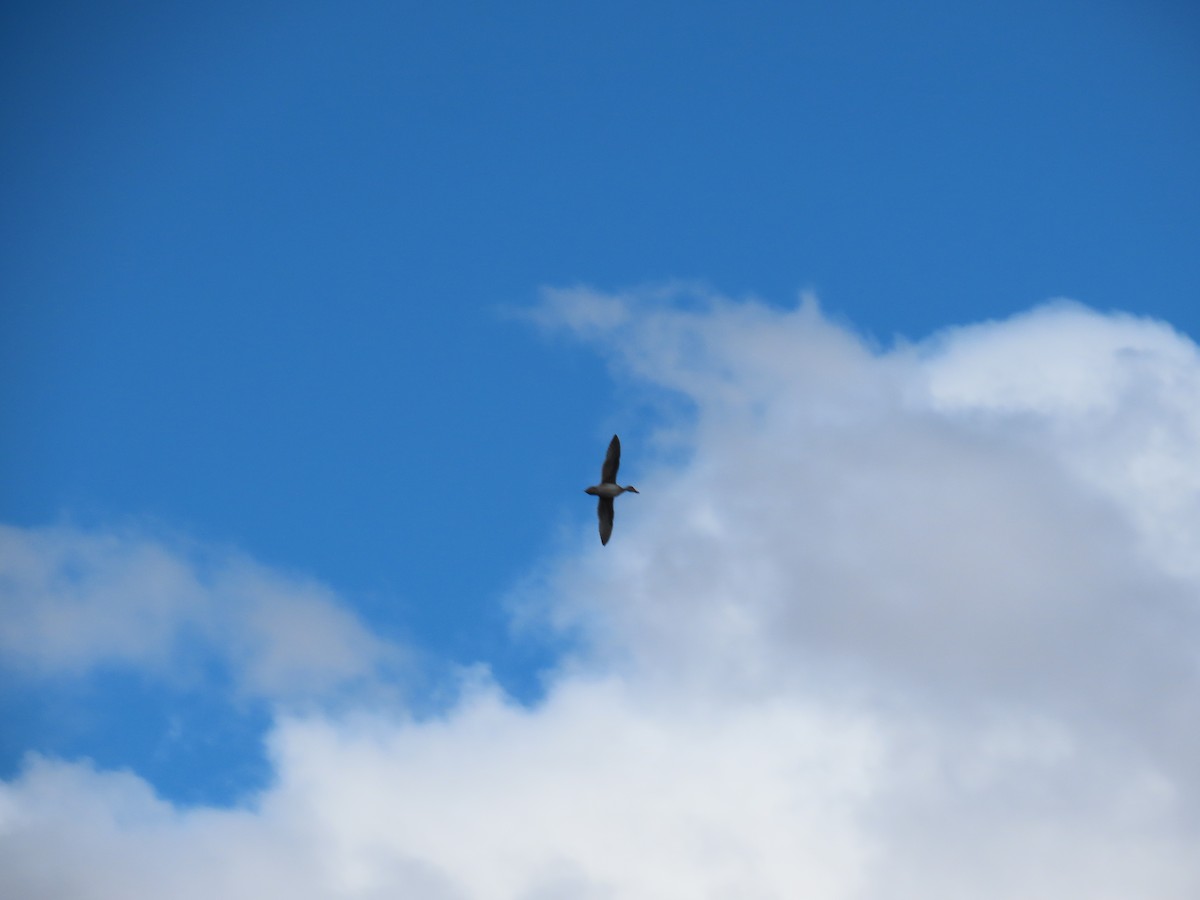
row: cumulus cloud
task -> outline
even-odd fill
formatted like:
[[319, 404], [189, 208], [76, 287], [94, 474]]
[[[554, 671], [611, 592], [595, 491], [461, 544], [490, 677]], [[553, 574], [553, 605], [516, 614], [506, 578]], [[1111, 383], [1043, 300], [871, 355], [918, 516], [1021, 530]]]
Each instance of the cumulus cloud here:
[[[596, 346], [624, 379], [685, 398], [687, 410], [653, 436], [668, 462], [637, 461], [638, 502], [623, 507], [620, 540], [599, 549], [589, 521], [580, 525], [579, 544], [519, 594], [520, 612], [576, 633], [580, 648], [554, 672], [546, 698], [531, 708], [512, 703], [481, 671], [470, 675], [457, 702], [430, 719], [371, 703], [334, 713], [280, 714], [268, 740], [276, 781], [235, 811], [167, 806], [137, 776], [36, 757], [0, 791], [0, 890], [10, 896], [91, 897], [120, 895], [481, 898], [1062, 898], [1184, 898], [1198, 895], [1200, 630], [1200, 355], [1192, 341], [1161, 323], [1057, 303], [1011, 319], [948, 330], [922, 342], [879, 350], [824, 316], [811, 298], [790, 310], [675, 289], [610, 295], [582, 288], [547, 292], [532, 318]], [[146, 635], [163, 630], [155, 614], [137, 613]], [[102, 633], [114, 652], [141, 653]], [[87, 653], [51, 644], [62, 659]]]

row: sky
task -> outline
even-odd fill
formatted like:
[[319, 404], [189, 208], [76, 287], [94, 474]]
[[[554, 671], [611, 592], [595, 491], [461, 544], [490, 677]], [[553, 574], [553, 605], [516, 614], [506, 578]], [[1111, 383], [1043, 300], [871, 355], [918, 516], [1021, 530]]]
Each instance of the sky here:
[[[18, 897], [491, 898], [1192, 898], [1200, 891], [1200, 202], [1200, 16], [1185, 2], [819, 3], [449, 3], [4, 4], [0, 37], [0, 895]], [[614, 432], [624, 449], [613, 539], [601, 548], [590, 486]]]

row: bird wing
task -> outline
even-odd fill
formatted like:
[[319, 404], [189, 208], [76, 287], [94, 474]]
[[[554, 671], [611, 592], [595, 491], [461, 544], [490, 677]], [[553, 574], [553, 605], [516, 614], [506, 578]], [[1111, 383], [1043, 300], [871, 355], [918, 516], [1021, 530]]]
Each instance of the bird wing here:
[[613, 526], [614, 516], [614, 507], [612, 498], [604, 497], [599, 498], [597, 510], [599, 521], [599, 531], [602, 545], [606, 545], [611, 535]]
[[602, 471], [600, 483], [615, 483], [619, 466], [621, 449], [618, 436], [614, 435], [608, 448], [605, 460], [602, 467]]

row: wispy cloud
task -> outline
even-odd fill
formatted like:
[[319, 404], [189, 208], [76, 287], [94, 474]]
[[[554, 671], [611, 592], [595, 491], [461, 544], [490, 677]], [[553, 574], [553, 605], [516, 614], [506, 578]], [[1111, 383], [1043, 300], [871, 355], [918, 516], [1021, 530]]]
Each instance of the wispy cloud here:
[[63, 526], [27, 529], [0, 525], [0, 648], [8, 665], [32, 676], [82, 676], [102, 666], [131, 668], [182, 682], [199, 677], [198, 671], [214, 658], [230, 670], [235, 690], [247, 696], [277, 701], [311, 698], [372, 680], [406, 662], [403, 650], [373, 635], [328, 588], [313, 581], [280, 573], [238, 554], [204, 548], [134, 530], [102, 531]]
[[[830, 898], [1188, 898], [1200, 892], [1200, 781], [1197, 777], [1200, 613], [1199, 358], [1194, 343], [1162, 324], [1060, 304], [881, 351], [824, 317], [812, 299], [789, 311], [705, 294], [683, 299], [577, 290], [548, 292], [535, 318], [594, 344], [626, 378], [687, 397], [687, 420], [662, 423], [689, 449], [684, 463], [640, 464], [638, 502], [623, 509], [621, 539], [600, 550], [586, 521], [578, 546], [524, 594], [525, 613], [577, 631], [581, 647], [553, 676], [545, 699], [531, 708], [510, 702], [482, 672], [469, 677], [457, 702], [427, 720], [378, 706], [280, 714], [268, 741], [276, 781], [238, 810], [172, 809], [131, 774], [96, 771], [85, 763], [36, 758], [0, 792], [0, 888], [12, 896], [125, 896], [527, 898], [813, 897]], [[21, 601], [51, 612], [17, 616], [30, 667], [116, 654], [169, 669], [162, 647], [206, 579], [125, 542], [93, 536], [85, 597], [123, 597], [152, 582], [169, 601], [118, 606], [126, 629], [82, 641], [57, 638], [57, 625], [77, 615], [60, 588], [81, 570], [42, 547], [16, 554]], [[301, 659], [329, 678], [358, 672], [340, 647], [379, 647], [356, 623], [335, 642], [301, 650], [291, 582], [261, 614], [222, 616], [260, 637], [232, 645], [247, 684], [273, 685]], [[274, 580], [255, 568], [251, 590], [230, 574], [217, 577], [224, 595], [244, 598]], [[317, 589], [318, 619], [338, 620], [336, 600]]]

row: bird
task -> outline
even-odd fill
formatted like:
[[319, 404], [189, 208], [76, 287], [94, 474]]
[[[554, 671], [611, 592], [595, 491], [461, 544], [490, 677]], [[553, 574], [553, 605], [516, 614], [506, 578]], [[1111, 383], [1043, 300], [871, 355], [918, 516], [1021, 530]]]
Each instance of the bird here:
[[613, 498], [625, 492], [640, 493], [633, 485], [622, 487], [616, 483], [621, 451], [619, 436], [614, 435], [609, 445], [602, 468], [600, 483], [585, 489], [585, 493], [599, 497], [597, 511], [599, 522], [599, 532], [602, 545], [606, 545], [612, 533], [614, 514]]

